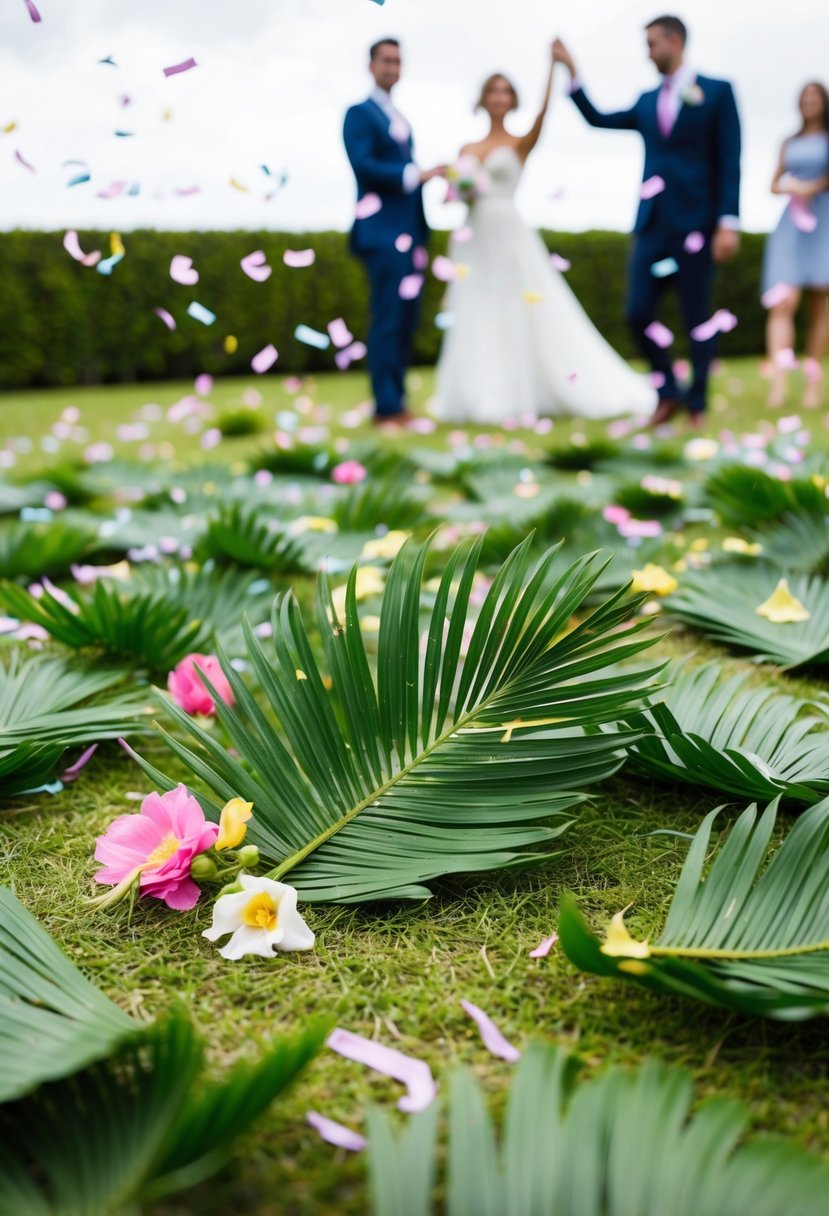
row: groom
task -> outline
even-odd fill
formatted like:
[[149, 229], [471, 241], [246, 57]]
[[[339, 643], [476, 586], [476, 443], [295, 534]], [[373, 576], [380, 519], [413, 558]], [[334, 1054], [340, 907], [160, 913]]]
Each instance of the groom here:
[[[739, 247], [740, 123], [731, 84], [696, 74], [685, 60], [686, 26], [677, 16], [659, 16], [646, 27], [649, 56], [663, 78], [660, 87], [642, 95], [630, 109], [611, 113], [599, 112], [586, 95], [569, 50], [557, 39], [553, 57], [567, 66], [572, 76], [571, 95], [580, 112], [593, 127], [639, 130], [645, 145], [644, 177], [629, 271], [627, 317], [636, 339], [656, 374], [660, 400], [651, 422], [659, 425], [687, 407], [692, 425], [698, 425], [705, 410], [709, 371], [716, 347], [716, 335], [694, 332], [711, 318], [711, 294], [714, 265], [734, 257]], [[686, 394], [679, 391], [664, 337], [655, 324], [659, 300], [670, 282], [676, 287], [691, 348], [693, 380]]]
[[406, 405], [404, 380], [419, 312], [417, 264], [429, 235], [423, 208], [422, 185], [444, 170], [421, 171], [413, 160], [413, 144], [410, 126], [393, 105], [391, 93], [401, 76], [401, 52], [398, 40], [389, 38], [376, 42], [370, 49], [369, 70], [376, 84], [367, 100], [348, 109], [344, 124], [344, 146], [356, 178], [358, 200], [350, 248], [364, 263], [369, 278], [371, 317], [367, 343], [369, 369], [375, 401], [375, 423], [405, 423], [413, 418]]

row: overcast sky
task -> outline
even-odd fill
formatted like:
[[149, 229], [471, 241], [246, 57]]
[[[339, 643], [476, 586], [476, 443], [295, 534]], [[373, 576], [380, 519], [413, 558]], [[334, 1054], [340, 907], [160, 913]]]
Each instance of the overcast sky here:
[[[600, 107], [623, 107], [656, 81], [644, 51], [643, 23], [659, 12], [659, 1], [593, 0], [387, 0], [382, 7], [370, 0], [35, 0], [44, 20], [32, 24], [23, 0], [0, 0], [0, 228], [259, 228], [298, 230], [348, 227], [354, 188], [340, 138], [343, 110], [367, 94], [366, 46], [379, 35], [396, 34], [404, 42], [404, 77], [394, 98], [413, 126], [420, 164], [452, 160], [461, 144], [483, 133], [470, 109], [482, 79], [494, 69], [510, 74], [524, 103], [513, 119], [516, 132], [530, 124], [540, 94], [552, 35], [569, 40], [586, 83]], [[688, 0], [683, 13], [693, 29], [688, 58], [699, 71], [734, 80], [744, 124], [744, 227], [764, 231], [774, 224], [782, 206], [767, 191], [779, 143], [796, 126], [795, 97], [804, 80], [829, 76], [829, 4], [819, 0]], [[528, 221], [556, 229], [631, 228], [643, 157], [638, 135], [588, 129], [565, 94], [562, 74], [543, 139], [525, 174], [518, 202]], [[457, 212], [443, 206], [438, 182], [428, 192], [429, 217], [437, 227], [457, 223]], [[165, 79], [162, 68], [193, 56], [199, 67]], [[99, 198], [113, 181], [137, 186], [138, 194]], [[83, 168], [66, 161], [84, 161], [92, 181], [70, 187], [66, 183]], [[270, 200], [283, 170], [289, 181]], [[33, 174], [15, 158], [16, 151], [37, 170]], [[110, 55], [117, 66], [97, 62]]]

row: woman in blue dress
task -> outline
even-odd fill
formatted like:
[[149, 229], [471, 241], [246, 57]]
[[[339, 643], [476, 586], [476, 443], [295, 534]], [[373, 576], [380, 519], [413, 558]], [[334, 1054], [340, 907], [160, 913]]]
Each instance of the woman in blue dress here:
[[773, 193], [787, 196], [790, 201], [776, 229], [766, 244], [762, 283], [764, 303], [769, 310], [767, 325], [767, 345], [772, 371], [769, 406], [782, 407], [786, 397], [787, 372], [795, 366], [795, 316], [804, 293], [808, 304], [806, 351], [803, 367], [806, 383], [803, 403], [807, 408], [820, 405], [822, 393], [822, 359], [829, 348], [829, 150], [829, 92], [824, 85], [811, 81], [802, 90], [798, 103], [803, 125], [797, 133], [784, 142], [771, 188]]

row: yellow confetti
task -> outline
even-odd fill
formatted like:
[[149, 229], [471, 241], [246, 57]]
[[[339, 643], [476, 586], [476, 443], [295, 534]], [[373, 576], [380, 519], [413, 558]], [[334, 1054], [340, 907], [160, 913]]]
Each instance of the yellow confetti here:
[[525, 302], [529, 304], [537, 304], [543, 301], [544, 295], [541, 293], [525, 290], [522, 294]]
[[773, 623], [796, 623], [810, 620], [811, 614], [799, 600], [790, 593], [787, 579], [780, 579], [774, 592], [765, 602], [755, 609], [755, 613], [767, 619]]
[[238, 348], [238, 339], [233, 335], [227, 335], [224, 340], [223, 344], [225, 352], [229, 354], [232, 354], [236, 352]]
[[763, 547], [760, 542], [749, 542], [740, 537], [733, 536], [722, 539], [722, 548], [724, 552], [733, 553], [748, 556], [756, 556], [762, 553]]
[[125, 255], [126, 251], [125, 247], [119, 234], [114, 232], [110, 236], [110, 250], [112, 255], [118, 254]]
[[668, 595], [677, 589], [678, 584], [676, 579], [661, 566], [651, 563], [647, 563], [642, 570], [633, 570], [633, 580], [631, 590], [635, 593], [647, 592], [658, 595]]
[[3, 133], [7, 134], [13, 132], [17, 127], [17, 122], [13, 120], [8, 123], [2, 128]]
[[296, 679], [299, 681], [306, 681], [308, 678], [306, 674], [300, 669], [296, 669]]
[[238, 191], [243, 192], [249, 192], [249, 188], [243, 184], [239, 182], [236, 178], [232, 177], [229, 180], [230, 186]]

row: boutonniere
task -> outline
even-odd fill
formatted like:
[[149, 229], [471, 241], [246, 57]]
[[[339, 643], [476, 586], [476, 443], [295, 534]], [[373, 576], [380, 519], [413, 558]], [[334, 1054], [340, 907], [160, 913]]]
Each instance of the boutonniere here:
[[699, 106], [704, 102], [705, 96], [703, 91], [698, 83], [694, 82], [686, 87], [682, 94], [682, 100], [686, 105], [695, 106]]

